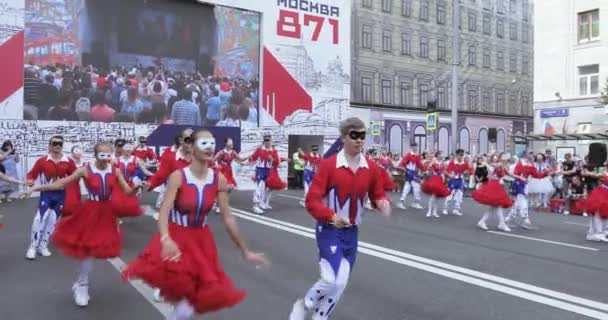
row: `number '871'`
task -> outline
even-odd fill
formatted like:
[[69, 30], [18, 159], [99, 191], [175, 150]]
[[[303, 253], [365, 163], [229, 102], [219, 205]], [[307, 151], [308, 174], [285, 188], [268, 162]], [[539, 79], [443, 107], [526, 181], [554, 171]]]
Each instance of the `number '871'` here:
[[[318, 41], [324, 23], [326, 19], [325, 18], [308, 14], [303, 14], [303, 21], [300, 20], [300, 13], [286, 10], [280, 10], [279, 17], [277, 24], [277, 33], [278, 35], [292, 38], [301, 39], [302, 35], [302, 26], [310, 27], [314, 28], [312, 34], [311, 41]], [[338, 44], [339, 40], [339, 23], [337, 19], [326, 18], [332, 30], [332, 44]]]

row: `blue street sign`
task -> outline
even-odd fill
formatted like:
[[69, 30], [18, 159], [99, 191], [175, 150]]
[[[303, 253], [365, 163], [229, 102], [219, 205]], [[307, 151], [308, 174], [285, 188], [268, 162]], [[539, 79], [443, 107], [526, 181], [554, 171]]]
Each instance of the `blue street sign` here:
[[561, 108], [557, 109], [550, 109], [540, 110], [540, 117], [543, 118], [561, 117], [565, 117], [569, 116], [569, 109], [567, 108]]

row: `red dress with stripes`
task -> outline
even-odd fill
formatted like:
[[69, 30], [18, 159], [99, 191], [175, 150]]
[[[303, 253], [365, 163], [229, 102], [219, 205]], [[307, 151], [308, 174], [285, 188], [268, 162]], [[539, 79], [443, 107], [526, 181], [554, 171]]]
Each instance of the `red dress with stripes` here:
[[178, 302], [185, 299], [194, 307], [197, 313], [206, 313], [229, 307], [237, 304], [245, 298], [246, 292], [235, 287], [232, 281], [224, 272], [218, 257], [217, 248], [211, 230], [207, 224], [207, 219], [217, 197], [219, 174], [211, 169], [204, 181], [194, 177], [189, 168], [180, 169], [182, 176], [182, 183], [176, 195], [174, 207], [169, 214], [169, 235], [179, 248], [181, 255], [178, 261], [163, 260], [161, 256], [161, 246], [160, 234], [156, 234], [140, 256], [130, 264], [122, 274], [126, 279], [136, 278], [141, 279], [153, 287], [159, 288], [164, 299], [171, 302]]

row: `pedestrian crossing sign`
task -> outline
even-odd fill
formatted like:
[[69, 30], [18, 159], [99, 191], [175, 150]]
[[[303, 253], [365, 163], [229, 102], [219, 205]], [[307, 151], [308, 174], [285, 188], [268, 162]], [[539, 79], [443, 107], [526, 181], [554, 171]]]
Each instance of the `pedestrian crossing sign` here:
[[372, 136], [380, 136], [381, 134], [382, 122], [378, 121], [373, 121], [372, 123], [371, 121], [370, 132]]
[[426, 130], [429, 131], [433, 131], [437, 130], [438, 120], [438, 116], [437, 112], [430, 112], [432, 113], [427, 113], [426, 124]]

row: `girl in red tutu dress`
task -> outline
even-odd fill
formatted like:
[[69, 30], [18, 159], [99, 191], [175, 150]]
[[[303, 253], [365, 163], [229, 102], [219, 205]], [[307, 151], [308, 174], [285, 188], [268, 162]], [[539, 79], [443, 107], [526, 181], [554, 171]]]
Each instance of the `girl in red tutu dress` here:
[[234, 149], [234, 144], [232, 138], [227, 138], [225, 141], [225, 148], [220, 151], [216, 154], [214, 158], [214, 162], [217, 162], [219, 166], [219, 171], [226, 179], [230, 190], [236, 188], [237, 184], [236, 180], [235, 180], [232, 168], [232, 162], [235, 161], [243, 166], [245, 164], [246, 158], [241, 158], [238, 153]]
[[586, 240], [600, 242], [608, 242], [608, 237], [605, 232], [606, 219], [608, 219], [608, 173], [594, 173], [595, 177], [599, 179], [600, 185], [594, 188], [593, 189], [584, 203], [586, 210], [585, 210], [591, 217], [590, 224]]
[[[114, 165], [122, 174], [129, 186], [140, 185], [142, 184], [142, 180], [137, 176], [137, 169], [141, 170], [146, 176], [153, 176], [154, 174], [147, 169], [143, 160], [134, 156], [133, 153], [134, 147], [130, 144], [125, 144], [123, 148], [121, 156], [115, 160]], [[135, 217], [144, 213], [139, 203], [137, 194], [127, 195], [121, 189], [117, 189], [112, 196], [111, 200], [115, 211], [118, 217]]]
[[228, 183], [221, 173], [208, 167], [208, 163], [213, 160], [215, 149], [215, 139], [209, 131], [201, 130], [193, 134], [193, 157], [190, 165], [174, 172], [170, 175], [165, 196], [162, 203], [158, 225], [160, 231], [152, 239], [141, 255], [124, 270], [123, 275], [128, 279], [138, 278], [155, 287], [159, 288], [165, 300], [175, 304], [174, 312], [166, 319], [190, 319], [196, 313], [201, 314], [216, 311], [236, 305], [245, 298], [246, 292], [235, 287], [231, 280], [224, 272], [219, 260], [213, 235], [206, 221], [216, 199], [219, 203], [222, 214], [222, 219], [231, 238], [239, 248], [244, 259], [254, 263], [259, 267], [269, 264], [263, 255], [251, 252], [241, 238], [234, 218], [231, 213], [228, 201]]
[[384, 186], [384, 190], [389, 192], [394, 191], [397, 187], [396, 183], [392, 179], [390, 175], [390, 170], [392, 167], [392, 161], [385, 152], [382, 152], [380, 156], [376, 160], [376, 162], [382, 170], [381, 171], [381, 177]]
[[506, 174], [507, 172], [500, 162], [494, 162], [490, 165], [483, 159], [479, 159], [477, 168], [475, 174], [480, 180], [482, 184], [480, 188], [472, 192], [473, 199], [479, 203], [488, 207], [488, 209], [477, 224], [478, 227], [484, 230], [488, 230], [487, 224], [487, 220], [492, 214], [498, 219], [498, 229], [507, 232], [511, 232], [505, 221], [503, 211], [504, 208], [510, 208], [512, 205], [512, 200], [500, 183], [500, 177], [496, 174]]
[[[65, 189], [65, 195], [63, 207], [61, 213], [62, 217], [65, 217], [71, 214], [74, 208], [76, 208], [82, 203], [83, 197], [86, 197], [87, 193], [86, 187], [83, 180], [79, 179], [78, 181], [75, 181], [67, 185]], [[77, 168], [83, 167], [87, 164], [82, 160], [82, 150], [77, 146], [73, 146], [71, 150], [71, 154], [70, 159], [72, 159]]]
[[421, 187], [423, 192], [430, 195], [426, 217], [431, 217], [440, 218], [437, 213], [438, 207], [437, 199], [443, 199], [450, 195], [450, 191], [446, 185], [443, 177], [444, 173], [444, 165], [436, 158], [437, 154], [434, 156], [429, 153], [424, 163], [426, 171], [429, 173], [430, 177], [422, 183]]
[[[273, 190], [282, 190], [287, 188], [287, 183], [281, 179], [278, 170], [278, 166], [279, 168], [281, 162], [287, 161], [287, 159], [280, 157], [278, 152], [274, 145], [272, 149], [273, 164], [269, 172], [268, 180], [267, 181], [267, 185], [268, 189]], [[267, 200], [269, 203], [270, 197], [270, 192], [268, 192], [267, 196]], [[271, 209], [270, 205], [267, 203], [266, 206], [269, 209]]]
[[92, 267], [93, 259], [106, 259], [120, 256], [122, 244], [122, 237], [117, 221], [117, 217], [110, 200], [119, 188], [126, 194], [133, 194], [139, 187], [133, 188], [128, 185], [120, 172], [110, 165], [112, 147], [104, 143], [98, 143], [94, 149], [95, 161], [85, 167], [79, 168], [71, 175], [47, 185], [38, 185], [28, 190], [25, 195], [40, 191], [62, 190], [67, 184], [83, 178], [88, 192], [88, 199], [72, 212], [70, 216], [60, 219], [52, 236], [52, 240], [55, 244], [65, 255], [79, 260], [79, 273], [76, 283], [72, 286], [75, 303], [82, 307], [87, 306], [89, 301], [88, 286], [88, 280]]

